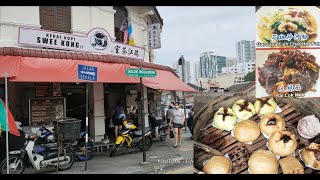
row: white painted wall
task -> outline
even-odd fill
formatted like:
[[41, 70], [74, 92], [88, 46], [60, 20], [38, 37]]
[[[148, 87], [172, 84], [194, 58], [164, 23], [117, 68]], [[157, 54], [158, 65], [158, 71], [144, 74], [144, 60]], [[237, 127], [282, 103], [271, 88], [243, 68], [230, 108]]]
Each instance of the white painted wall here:
[[[14, 47], [37, 48], [24, 46], [18, 44], [18, 30], [19, 26], [27, 26], [35, 28], [41, 28], [40, 23], [39, 6], [0, 6], [0, 47]], [[89, 30], [95, 27], [100, 27], [105, 29], [110, 35], [113, 40], [115, 39], [114, 34], [114, 17], [115, 11], [112, 6], [71, 6], [71, 33], [79, 35], [86, 35]], [[132, 22], [134, 37], [136, 45], [145, 48], [145, 56], [144, 61], [149, 62], [149, 50], [147, 44], [147, 22], [151, 20], [149, 18], [145, 13], [146, 11], [150, 11], [150, 7], [126, 7], [128, 11], [128, 17], [129, 23]], [[96, 141], [100, 141], [105, 133], [103, 101], [98, 101], [91, 105], [90, 105], [94, 113], [90, 115], [90, 127], [91, 135], [94, 136]], [[89, 87], [94, 96], [89, 98], [91, 102], [103, 98], [103, 85], [99, 83]], [[147, 99], [147, 88], [144, 86], [144, 98]], [[151, 54], [151, 62], [154, 62], [153, 50], [150, 50]], [[148, 114], [145, 115], [146, 122], [146, 126], [148, 126]], [[147, 110], [147, 102], [145, 99], [144, 106], [145, 110]], [[131, 99], [132, 104], [133, 99]]]
[[[18, 44], [18, 26], [27, 26], [31, 27], [40, 28], [39, 6], [0, 6], [0, 47], [25, 47]], [[113, 8], [113, 6], [71, 6], [71, 33], [79, 35], [85, 35], [91, 29], [95, 27], [100, 27], [106, 29], [109, 33], [113, 40], [115, 39], [114, 34], [114, 13], [116, 12]], [[128, 11], [129, 22], [132, 22], [133, 28], [134, 38], [137, 45], [146, 49], [144, 62], [145, 61], [149, 62], [149, 51], [147, 46], [147, 31], [144, 30], [147, 28], [147, 21], [151, 21], [145, 14], [141, 14], [143, 8], [148, 8], [146, 7], [130, 7], [126, 7]], [[153, 62], [154, 57], [151, 55], [152, 58], [151, 62]]]
[[28, 26], [33, 27], [40, 28], [39, 10], [39, 6], [1, 6], [0, 9], [0, 47], [15, 47], [19, 46], [17, 42], [18, 42], [18, 26]]

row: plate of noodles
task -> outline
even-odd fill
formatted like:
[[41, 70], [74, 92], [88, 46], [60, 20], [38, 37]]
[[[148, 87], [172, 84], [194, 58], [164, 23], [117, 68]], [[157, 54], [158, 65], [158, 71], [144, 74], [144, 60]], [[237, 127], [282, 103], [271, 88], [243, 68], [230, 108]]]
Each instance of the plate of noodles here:
[[[257, 42], [264, 43], [279, 43], [279, 41], [294, 44], [300, 46], [302, 42], [306, 42], [311, 43], [320, 41], [318, 22], [320, 22], [320, 9], [315, 6], [310, 6], [306, 7], [302, 6], [263, 6], [256, 12]], [[284, 37], [290, 37], [283, 39], [279, 39], [280, 35]]]

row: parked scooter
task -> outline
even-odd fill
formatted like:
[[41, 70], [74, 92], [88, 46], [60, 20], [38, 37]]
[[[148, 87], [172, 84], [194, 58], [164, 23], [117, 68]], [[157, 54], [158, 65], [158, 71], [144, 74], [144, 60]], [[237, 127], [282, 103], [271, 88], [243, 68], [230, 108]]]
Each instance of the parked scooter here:
[[[75, 146], [75, 142], [65, 143], [61, 147], [59, 152], [58, 142], [51, 143], [52, 139], [48, 137], [48, 142], [43, 145], [44, 138], [48, 132], [45, 133], [41, 133], [41, 135], [33, 135], [28, 137], [22, 149], [21, 150], [13, 151], [9, 152], [9, 174], [22, 174], [27, 166], [35, 169], [38, 171], [43, 168], [52, 167], [58, 168], [58, 170], [65, 170], [70, 169], [74, 162], [73, 146]], [[7, 174], [7, 159], [5, 158], [0, 164], [0, 174]]]
[[[120, 148], [126, 146], [128, 150], [129, 149], [132, 148], [136, 148], [140, 150], [141, 151], [143, 151], [143, 147], [142, 140], [143, 138], [142, 133], [142, 129], [138, 129], [135, 125], [130, 122], [126, 120], [124, 120], [123, 125], [124, 125], [124, 129], [120, 131], [120, 132], [117, 138], [116, 137], [116, 142], [114, 147], [110, 154], [110, 158], [111, 157], [115, 156], [118, 152]], [[147, 127], [146, 129], [145, 127], [145, 150], [147, 151], [152, 145], [152, 129], [151, 127]]]
[[150, 113], [149, 116], [149, 121], [152, 128], [153, 136], [153, 138], [159, 139], [160, 141], [164, 141], [166, 139], [167, 135], [167, 129], [169, 128], [169, 124], [165, 122], [164, 121], [161, 117], [161, 119], [156, 117], [154, 114], [155, 113]]
[[[73, 145], [74, 153], [78, 160], [83, 161], [85, 161], [86, 157], [85, 153], [86, 147], [85, 139], [86, 135], [86, 132], [81, 132], [80, 134], [80, 138], [75, 141]], [[55, 137], [54, 134], [54, 130], [52, 131], [48, 129], [44, 126], [43, 126], [38, 130], [37, 134], [39, 137], [36, 143], [38, 144], [36, 145], [42, 144], [55, 143], [57, 142]], [[88, 145], [87, 160], [91, 160], [94, 155], [94, 140], [92, 139], [88, 139]]]

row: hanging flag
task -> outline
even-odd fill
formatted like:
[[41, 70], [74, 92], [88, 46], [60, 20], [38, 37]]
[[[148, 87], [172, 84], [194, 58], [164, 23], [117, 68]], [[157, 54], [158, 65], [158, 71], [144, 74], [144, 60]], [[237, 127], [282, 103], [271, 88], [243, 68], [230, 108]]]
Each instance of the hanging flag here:
[[[17, 136], [20, 136], [20, 134], [15, 121], [10, 110], [8, 110], [8, 116], [9, 130], [10, 134]], [[7, 131], [6, 122], [6, 109], [5, 104], [1, 99], [0, 108], [0, 129], [1, 129], [5, 131]]]
[[128, 29], [129, 39], [129, 45], [133, 45], [134, 47], [135, 43], [133, 35], [133, 31], [132, 24], [131, 22]]
[[126, 19], [124, 19], [122, 24], [120, 28], [120, 31], [124, 32], [124, 43], [127, 44], [128, 44], [128, 25]]
[[124, 43], [127, 44], [128, 44], [128, 31], [125, 31], [124, 34]]

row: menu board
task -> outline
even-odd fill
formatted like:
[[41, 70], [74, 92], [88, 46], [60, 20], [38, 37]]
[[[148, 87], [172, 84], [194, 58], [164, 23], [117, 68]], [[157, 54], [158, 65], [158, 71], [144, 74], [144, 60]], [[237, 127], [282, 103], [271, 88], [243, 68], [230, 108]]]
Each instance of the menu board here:
[[29, 99], [29, 115], [30, 125], [35, 125], [51, 123], [53, 120], [65, 118], [66, 116], [66, 105], [65, 98], [61, 97], [55, 97], [53, 98], [33, 98]]
[[35, 85], [35, 97], [52, 97], [53, 95], [53, 83], [45, 82], [36, 82]]
[[256, 68], [256, 98], [268, 96], [277, 97], [288, 97], [301, 98], [320, 97], [320, 80], [319, 76], [320, 66], [320, 9], [316, 6], [264, 6], [260, 7], [256, 7]]

